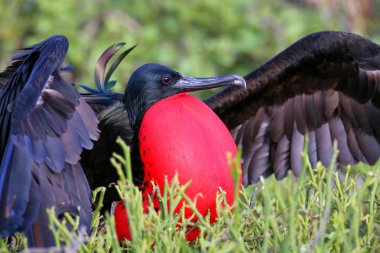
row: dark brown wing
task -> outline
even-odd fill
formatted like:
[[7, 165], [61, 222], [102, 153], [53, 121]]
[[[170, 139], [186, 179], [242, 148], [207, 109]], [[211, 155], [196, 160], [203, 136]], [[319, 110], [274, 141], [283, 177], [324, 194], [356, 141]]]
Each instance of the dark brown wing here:
[[267, 176], [274, 173], [278, 179], [284, 178], [290, 169], [299, 176], [302, 166], [301, 153], [305, 140], [305, 134], [308, 133], [310, 142], [309, 147], [310, 162], [314, 167], [318, 160], [328, 167], [331, 161], [333, 140], [338, 140], [339, 153], [338, 162], [344, 164], [351, 164], [361, 161], [371, 164], [375, 163], [380, 155], [379, 135], [380, 127], [380, 86], [380, 46], [360, 36], [348, 33], [327, 31], [309, 35], [295, 43], [268, 62], [246, 76], [247, 90], [227, 88], [207, 99], [206, 103], [215, 111], [231, 130], [237, 143], [243, 147], [243, 179], [245, 184], [257, 182], [261, 176]]

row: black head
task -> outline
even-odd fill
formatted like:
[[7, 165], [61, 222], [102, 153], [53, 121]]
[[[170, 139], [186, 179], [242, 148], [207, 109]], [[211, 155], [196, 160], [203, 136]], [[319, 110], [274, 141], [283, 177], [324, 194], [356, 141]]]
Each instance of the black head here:
[[123, 98], [123, 102], [127, 109], [131, 124], [134, 127], [140, 123], [144, 114], [154, 103], [163, 99], [182, 92], [213, 88], [215, 87], [236, 85], [245, 87], [245, 82], [243, 78], [237, 75], [227, 75], [215, 77], [199, 78], [185, 76], [163, 65], [152, 63], [148, 63], [137, 69], [131, 76], [129, 81]]

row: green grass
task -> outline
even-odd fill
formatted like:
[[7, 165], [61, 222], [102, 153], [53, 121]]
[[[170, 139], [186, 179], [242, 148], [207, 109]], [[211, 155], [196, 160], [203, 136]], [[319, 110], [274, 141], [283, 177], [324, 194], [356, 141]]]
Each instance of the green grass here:
[[[363, 165], [355, 166], [355, 170], [347, 166], [346, 174], [338, 178], [338, 174], [331, 168], [327, 169], [320, 165], [313, 171], [310, 167], [307, 157], [303, 154], [305, 167], [300, 178], [289, 176], [281, 182], [271, 177], [249, 187], [241, 189], [240, 196], [232, 208], [221, 208], [225, 205], [223, 191], [217, 199], [219, 218], [215, 224], [209, 224], [206, 218], [199, 215], [196, 223], [183, 218], [183, 211], [175, 215], [169, 205], [176, 205], [180, 199], [186, 198], [184, 191], [188, 184], [181, 187], [175, 179], [162, 193], [158, 192], [161, 205], [161, 212], [156, 213], [151, 205], [148, 213], [144, 215], [141, 205], [141, 193], [130, 181], [130, 162], [128, 149], [124, 144], [125, 156], [114, 156], [113, 161], [121, 178], [116, 186], [125, 199], [126, 208], [129, 215], [132, 234], [132, 240], [120, 245], [116, 236], [113, 219], [108, 214], [104, 217], [100, 216], [101, 199], [104, 195], [104, 187], [94, 191], [94, 201], [100, 200], [92, 221], [93, 229], [92, 235], [87, 235], [77, 228], [78, 221], [68, 217], [62, 222], [52, 218], [52, 224], [58, 244], [80, 252], [144, 252], [148, 251], [165, 252], [330, 252], [377, 252], [380, 248], [380, 192], [378, 187], [380, 178], [378, 166], [371, 167]], [[5, 240], [0, 241], [0, 251], [14, 251], [25, 246], [25, 239], [18, 234], [13, 240], [12, 246], [7, 245]], [[188, 243], [185, 238], [187, 226], [197, 226], [202, 233], [195, 242]], [[68, 222], [73, 225], [75, 231], [68, 231], [64, 224]], [[128, 171], [123, 171], [121, 164], [127, 164]], [[192, 201], [186, 200], [189, 207], [194, 208]]]

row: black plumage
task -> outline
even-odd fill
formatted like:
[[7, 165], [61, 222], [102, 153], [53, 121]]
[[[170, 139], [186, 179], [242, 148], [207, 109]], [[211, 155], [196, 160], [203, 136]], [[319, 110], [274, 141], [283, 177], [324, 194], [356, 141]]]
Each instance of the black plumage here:
[[[227, 88], [205, 100], [231, 130], [234, 136], [238, 136], [237, 143], [243, 147], [243, 167], [245, 184], [256, 183], [263, 174], [263, 168], [257, 168], [255, 163], [245, 163], [256, 155], [256, 145], [267, 145], [271, 159], [266, 161], [265, 166], [269, 168], [269, 174], [274, 173], [279, 180], [285, 177], [288, 171], [292, 170], [294, 174], [299, 175], [301, 163], [300, 152], [304, 146], [306, 132], [309, 137], [309, 159], [314, 167], [318, 160], [328, 167], [332, 157], [333, 141], [337, 139], [340, 152], [338, 158], [339, 164], [354, 164], [360, 161], [374, 165], [380, 156], [379, 141], [379, 130], [378, 119], [380, 115], [379, 105], [380, 65], [380, 46], [355, 34], [326, 31], [306, 36], [257, 69], [245, 76], [248, 91]], [[270, 129], [264, 134], [270, 140], [259, 144], [254, 143], [264, 136], [251, 133], [251, 129], [259, 129], [268, 125]]]
[[[222, 120], [230, 130], [238, 145], [243, 146], [243, 184], [256, 183], [261, 176], [275, 175], [278, 180], [284, 178], [290, 169], [296, 176], [300, 175], [302, 166], [301, 152], [304, 146], [306, 133], [309, 137], [309, 159], [314, 168], [319, 160], [326, 166], [330, 165], [333, 149], [333, 141], [337, 139], [340, 152], [338, 159], [339, 164], [354, 164], [360, 161], [371, 164], [375, 163], [380, 155], [379, 142], [379, 134], [380, 98], [379, 94], [380, 76], [380, 46], [367, 39], [351, 33], [325, 31], [308, 35], [292, 45], [269, 61], [245, 76], [247, 90], [228, 87], [204, 100]], [[124, 138], [127, 143], [131, 145], [129, 121], [121, 104], [117, 104], [101, 113], [100, 128], [108, 132], [127, 133], [128, 138]], [[98, 161], [103, 160], [102, 167], [106, 169], [107, 157], [100, 158], [102, 153], [109, 155], [113, 147], [108, 145], [104, 150], [96, 146]], [[109, 176], [108, 182], [116, 179], [116, 174]]]
[[58, 218], [62, 217], [64, 212], [68, 212], [74, 217], [79, 216], [81, 225], [89, 230], [91, 219], [91, 192], [79, 161], [82, 148], [92, 148], [93, 144], [91, 140], [96, 140], [99, 135], [96, 116], [92, 110], [80, 96], [72, 84], [62, 79], [60, 75], [60, 69], [68, 48], [68, 40], [63, 36], [57, 35], [30, 47], [26, 48], [20, 53], [12, 58], [13, 62], [0, 76], [0, 131], [1, 135], [0, 146], [0, 237], [9, 236], [17, 231], [24, 232], [28, 235], [30, 245], [40, 245], [47, 246], [56, 244], [49, 228], [49, 224], [46, 209], [55, 206], [55, 213]]

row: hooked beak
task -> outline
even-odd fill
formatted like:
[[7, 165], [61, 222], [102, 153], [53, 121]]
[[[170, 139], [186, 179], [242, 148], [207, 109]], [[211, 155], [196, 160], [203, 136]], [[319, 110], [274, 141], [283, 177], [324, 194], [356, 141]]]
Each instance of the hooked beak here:
[[242, 87], [246, 90], [246, 84], [245, 80], [241, 77], [232, 73], [231, 75], [226, 75], [214, 77], [199, 78], [197, 77], [182, 76], [177, 82], [177, 83], [172, 86], [173, 88], [177, 88], [184, 92], [189, 91], [193, 91], [225, 86], [238, 86]]

